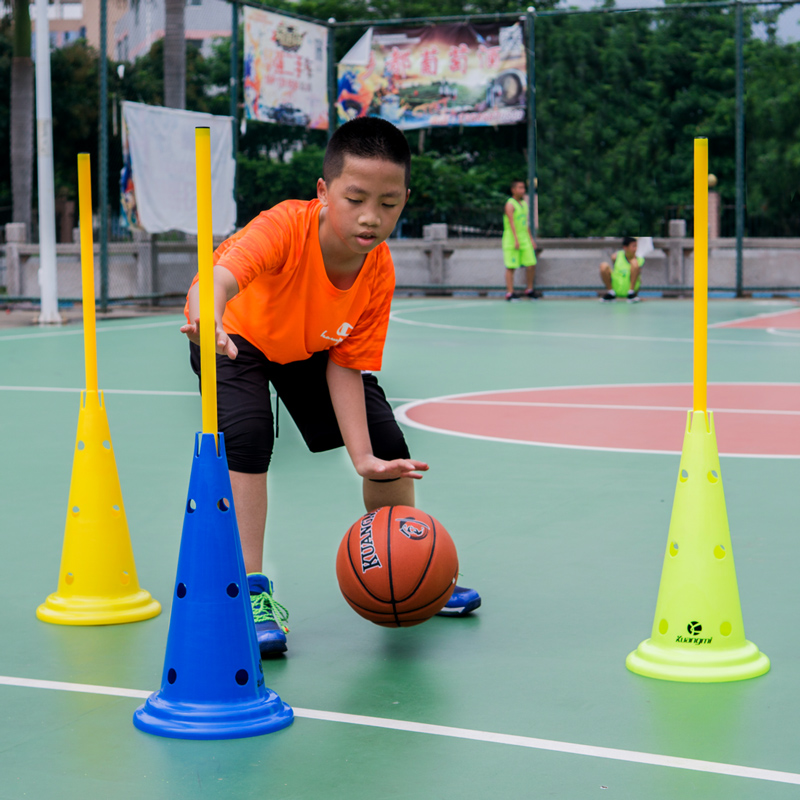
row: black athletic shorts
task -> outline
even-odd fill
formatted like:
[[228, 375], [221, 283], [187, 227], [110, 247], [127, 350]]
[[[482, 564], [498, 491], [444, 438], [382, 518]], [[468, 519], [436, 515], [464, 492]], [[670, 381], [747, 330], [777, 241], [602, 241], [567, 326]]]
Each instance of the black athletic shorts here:
[[[281, 364], [273, 363], [257, 348], [239, 335], [230, 335], [238, 349], [237, 359], [231, 360], [225, 355], [216, 355], [218, 428], [224, 435], [228, 466], [233, 471], [255, 474], [267, 472], [274, 444], [274, 419], [270, 398], [270, 383], [296, 424], [310, 451], [320, 452], [344, 446], [329, 393], [326, 376], [328, 356], [326, 351], [317, 353], [307, 360]], [[363, 379], [368, 427], [374, 455], [385, 460], [409, 457], [408, 447], [384, 393], [373, 374], [364, 374]], [[190, 358], [192, 369], [200, 377], [200, 348], [190, 342]]]

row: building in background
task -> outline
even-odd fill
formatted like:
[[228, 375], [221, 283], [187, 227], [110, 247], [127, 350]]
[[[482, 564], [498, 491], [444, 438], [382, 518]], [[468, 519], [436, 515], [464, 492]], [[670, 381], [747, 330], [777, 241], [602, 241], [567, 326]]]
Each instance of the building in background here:
[[[100, 0], [84, 0], [77, 2], [62, 0], [55, 0], [49, 4], [48, 11], [51, 47], [60, 48], [80, 39], [86, 39], [89, 45], [98, 51], [100, 46]], [[128, 9], [129, 0], [107, 0], [107, 36], [106, 53], [109, 58], [115, 58], [115, 41], [113, 33], [116, 25]], [[30, 11], [32, 34], [32, 55], [35, 60], [35, 4], [30, 4]], [[6, 17], [12, 13], [11, 3], [3, 1], [0, 5], [0, 16]]]
[[[154, 42], [164, 37], [165, 27], [165, 0], [107, 0], [125, 2], [128, 8], [109, 31], [113, 31], [113, 58], [118, 61], [134, 61], [148, 52]], [[187, 40], [197, 43], [204, 55], [208, 55], [214, 38], [229, 37], [231, 32], [231, 5], [223, 0], [187, 0], [185, 8], [185, 36]]]

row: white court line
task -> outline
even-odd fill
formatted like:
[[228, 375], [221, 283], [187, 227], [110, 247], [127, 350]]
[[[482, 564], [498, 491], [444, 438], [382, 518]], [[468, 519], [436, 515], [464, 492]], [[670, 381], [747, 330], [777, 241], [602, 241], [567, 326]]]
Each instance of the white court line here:
[[[199, 392], [183, 391], [155, 390], [115, 389], [101, 389], [102, 394], [127, 395], [166, 396], [180, 396], [199, 397]], [[4, 386], [0, 385], [0, 391], [41, 392], [64, 393], [79, 393], [85, 390], [79, 388], [46, 387], [26, 386]]]
[[[775, 782], [800, 785], [800, 774], [731, 764], [627, 750], [537, 738], [368, 716], [348, 714], [293, 707], [295, 717], [321, 721], [351, 724], [377, 728], [528, 748], [538, 750], [601, 758], [619, 761]], [[144, 699], [150, 696], [150, 691], [103, 686], [0, 676], [1, 685]]]
[[789, 308], [785, 308], [779, 311], [767, 312], [762, 313], [723, 322], [714, 323], [708, 326], [710, 328], [715, 328], [738, 327], [739, 323], [757, 319], [761, 319], [784, 315], [800, 310], [800, 305], [796, 305]]
[[[435, 404], [516, 406], [527, 407], [591, 409], [607, 410], [656, 411], [681, 411], [686, 413], [687, 407], [608, 404], [552, 402], [477, 400], [464, 399], [444, 400], [435, 399], [428, 402]], [[720, 413], [768, 415], [791, 415], [800, 416], [800, 411], [792, 410], [784, 410], [717, 408], [712, 409], [715, 414]]]
[[[127, 389], [102, 389], [103, 394], [127, 395], [164, 396], [201, 397], [198, 391], [143, 390]], [[51, 387], [0, 385], [0, 391], [39, 392], [62, 393], [79, 393], [85, 390], [81, 388]], [[414, 402], [418, 398], [399, 398], [389, 397], [388, 401], [394, 403], [403, 403]], [[273, 400], [277, 396], [272, 392], [271, 396]]]
[[[439, 329], [479, 333], [484, 333], [552, 338], [568, 338], [589, 339], [607, 341], [620, 341], [659, 342], [693, 344], [693, 338], [665, 337], [655, 337], [590, 333], [563, 332], [549, 331], [532, 331], [452, 325], [417, 321], [404, 319], [397, 314], [406, 312], [393, 312], [390, 318], [394, 321], [406, 325]], [[775, 347], [800, 347], [800, 343], [741, 340], [724, 340], [708, 339], [708, 344], [731, 345], [745, 345]]]
[[765, 329], [769, 334], [777, 336], [781, 336], [793, 338], [800, 338], [800, 330], [786, 329], [770, 328]]
[[[50, 338], [55, 337], [83, 335], [83, 327], [81, 324], [79, 327], [68, 330], [50, 330], [50, 331], [0, 336], [0, 343], [7, 341], [13, 341], [29, 339]], [[124, 331], [175, 326], [180, 327], [178, 324], [179, 320], [129, 325], [119, 325], [111, 324], [107, 326], [103, 325], [96, 328], [97, 334], [119, 331]]]
[[[539, 441], [531, 441], [455, 431], [428, 425], [410, 418], [408, 413], [415, 407], [429, 403], [441, 403], [456, 402], [461, 398], [471, 399], [488, 394], [505, 394], [523, 391], [531, 392], [555, 390], [594, 389], [646, 387], [662, 387], [691, 386], [684, 383], [631, 383], [629, 384], [605, 384], [535, 387], [461, 393], [411, 401], [395, 409], [394, 413], [398, 422], [428, 432], [456, 437], [511, 444], [573, 450], [654, 455], [681, 455], [681, 450], [664, 450], [576, 445]], [[739, 453], [721, 452], [721, 457], [749, 458], [798, 459], [800, 455]], [[792, 382], [751, 382], [733, 385], [729, 382], [709, 382], [708, 386], [796, 386], [800, 385]]]
[[[127, 395], [200, 397], [199, 392], [195, 391], [146, 390], [124, 389], [102, 389], [103, 394]], [[81, 388], [52, 387], [0, 385], [0, 391], [39, 392], [62, 393], [79, 393], [85, 390]], [[386, 399], [392, 403], [406, 403], [415, 401], [419, 398], [400, 398], [390, 397]], [[273, 400], [277, 396], [272, 392], [271, 396]]]
[[455, 301], [436, 305], [418, 305], [411, 308], [404, 309], [392, 310], [391, 314], [402, 313], [411, 313], [417, 311], [436, 311], [446, 309], [459, 309], [486, 305], [484, 301]]

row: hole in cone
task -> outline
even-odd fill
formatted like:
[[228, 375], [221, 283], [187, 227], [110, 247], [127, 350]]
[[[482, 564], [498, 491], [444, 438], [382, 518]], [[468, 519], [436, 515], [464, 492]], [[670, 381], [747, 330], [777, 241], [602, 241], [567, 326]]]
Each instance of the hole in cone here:
[[681, 482], [686, 482], [688, 479], [689, 475], [687, 470], [685, 469], [681, 469], [680, 475], [679, 477]]
[[177, 674], [174, 668], [170, 668], [167, 674], [167, 679], [170, 684], [174, 684], [177, 678]]
[[669, 546], [669, 552], [671, 557], [675, 557], [678, 553], [679, 547], [678, 543], [672, 541]]
[[193, 513], [196, 509], [196, 504], [194, 500], [193, 499], [189, 499], [187, 503], [187, 513]]
[[658, 629], [659, 633], [663, 635], [667, 633], [669, 626], [667, 620], [663, 619], [659, 623]]
[[65, 582], [69, 585], [73, 584], [74, 579], [74, 575], [71, 573], [67, 573], [65, 576]]
[[718, 473], [714, 470], [708, 472], [707, 478], [712, 484], [718, 482], [719, 478], [719, 477]]
[[85, 446], [85, 444], [84, 442], [79, 440], [77, 443], [77, 449], [81, 451], [84, 450]]
[[184, 583], [179, 583], [176, 589], [177, 598], [181, 598], [185, 597], [187, 591], [186, 587]]
[[726, 636], [726, 637], [730, 635], [732, 631], [732, 627], [731, 623], [726, 621], [726, 622], [721, 623], [720, 627], [720, 631], [721, 635]]
[[725, 558], [726, 554], [725, 547], [721, 545], [717, 545], [714, 549], [714, 555], [717, 559], [721, 559]]
[[123, 571], [120, 577], [121, 583], [124, 585], [128, 585], [130, 582], [130, 576], [128, 572], [124, 571]]
[[244, 686], [248, 682], [249, 678], [249, 674], [245, 669], [241, 669], [236, 672], [235, 679], [240, 686]]
[[230, 507], [230, 503], [228, 499], [223, 497], [218, 501], [217, 506], [221, 512], [227, 512]]
[[112, 506], [112, 514], [115, 516], [119, 516], [121, 512], [120, 506], [116, 505]]
[[110, 441], [106, 440], [102, 441], [102, 445], [105, 449], [109, 450], [111, 449], [111, 445]]
[[230, 583], [226, 589], [227, 594], [232, 598], [238, 597], [239, 593], [239, 589], [238, 585], [234, 583]]
[[73, 516], [77, 516], [79, 514], [80, 510], [81, 509], [77, 506], [75, 506], [71, 509]]

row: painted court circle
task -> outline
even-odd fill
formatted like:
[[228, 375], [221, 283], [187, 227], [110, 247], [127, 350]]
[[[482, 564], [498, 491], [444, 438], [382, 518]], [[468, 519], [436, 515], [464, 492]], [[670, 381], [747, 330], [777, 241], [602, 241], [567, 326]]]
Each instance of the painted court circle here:
[[[395, 411], [399, 420], [411, 426], [445, 434], [523, 444], [568, 448], [653, 453], [680, 454], [688, 410], [692, 408], [692, 386], [688, 384], [616, 385], [531, 388], [453, 395], [406, 403]], [[708, 408], [713, 411], [720, 455], [749, 457], [800, 458], [800, 383], [713, 383], [708, 385]]]

